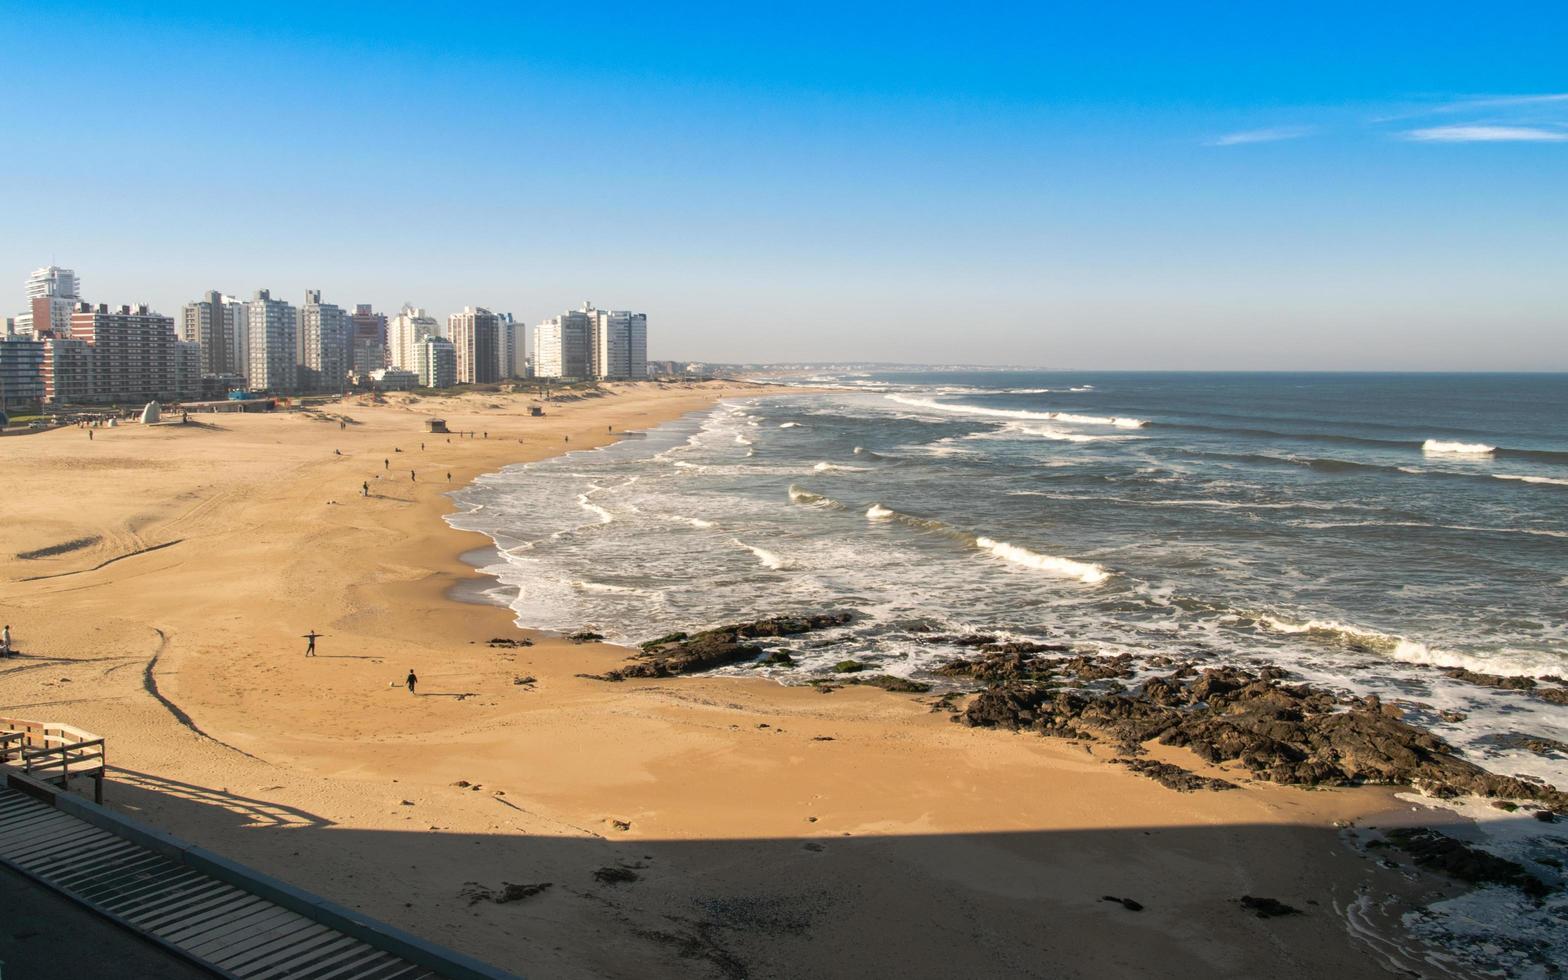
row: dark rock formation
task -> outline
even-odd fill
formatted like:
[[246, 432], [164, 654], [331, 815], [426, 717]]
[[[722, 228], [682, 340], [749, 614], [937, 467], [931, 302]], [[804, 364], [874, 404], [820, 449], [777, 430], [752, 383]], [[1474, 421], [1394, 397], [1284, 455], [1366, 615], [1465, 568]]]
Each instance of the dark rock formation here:
[[1545, 882], [1530, 873], [1521, 865], [1473, 847], [1430, 828], [1399, 828], [1385, 834], [1386, 841], [1409, 854], [1416, 864], [1424, 868], [1441, 872], [1469, 883], [1478, 885], [1499, 884], [1518, 888], [1528, 896], [1538, 900], [1550, 893], [1551, 889]]
[[567, 639], [573, 643], [578, 644], [603, 641], [604, 637], [601, 634], [588, 630], [582, 630], [568, 635]]
[[1560, 755], [1568, 755], [1568, 743], [1541, 736], [1531, 735], [1524, 733], [1500, 733], [1483, 737], [1480, 742], [1497, 748], [1527, 751], [1540, 756], [1550, 758]]
[[1255, 914], [1260, 918], [1268, 918], [1302, 914], [1300, 910], [1272, 898], [1244, 895], [1237, 901], [1242, 908]]
[[1119, 764], [1179, 792], [1192, 792], [1202, 790], [1220, 791], [1236, 788], [1234, 784], [1225, 780], [1201, 776], [1178, 766], [1153, 760], [1118, 758], [1109, 761]]
[[853, 685], [870, 686], [897, 693], [925, 693], [930, 691], [931, 685], [891, 675], [880, 674], [836, 678], [832, 681], [833, 685]]
[[1106, 741], [1133, 755], [1148, 741], [1188, 748], [1208, 763], [1240, 762], [1258, 778], [1291, 785], [1407, 784], [1438, 796], [1472, 795], [1539, 802], [1558, 812], [1568, 812], [1568, 794], [1520, 779], [1492, 774], [1459, 757], [1444, 740], [1404, 722], [1401, 710], [1372, 698], [1352, 699], [1305, 685], [1282, 685], [1277, 667], [1253, 671], [1230, 667], [1210, 668], [1189, 679], [1182, 670], [1146, 681], [1136, 692], [1055, 687], [1054, 674], [1071, 673], [1081, 679], [1126, 677], [1132, 670], [1123, 658], [1072, 657], [1049, 661], [1026, 654], [1006, 663], [982, 652], [978, 657], [939, 669], [949, 676], [996, 677], [954, 719], [970, 726], [1029, 730], [1053, 736]]
[[704, 671], [757, 658], [763, 652], [760, 647], [743, 641], [751, 639], [788, 636], [845, 625], [852, 618], [850, 613], [829, 613], [806, 616], [782, 616], [726, 626], [688, 636], [677, 633], [644, 644], [634, 661], [602, 675], [596, 675], [596, 679], [615, 681], [631, 678], [661, 678]]

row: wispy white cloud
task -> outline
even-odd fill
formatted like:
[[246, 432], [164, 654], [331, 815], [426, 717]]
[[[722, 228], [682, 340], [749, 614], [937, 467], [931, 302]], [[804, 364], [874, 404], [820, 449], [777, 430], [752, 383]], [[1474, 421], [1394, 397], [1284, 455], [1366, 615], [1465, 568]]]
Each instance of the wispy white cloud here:
[[1545, 105], [1560, 103], [1568, 103], [1568, 93], [1549, 93], [1545, 94], [1481, 97], [1459, 100], [1440, 107], [1441, 111], [1462, 111], [1480, 108], [1500, 108]]
[[1469, 142], [1568, 142], [1568, 131], [1533, 126], [1477, 125], [1450, 125], [1409, 130], [1399, 134], [1403, 139], [1420, 142], [1464, 143]]
[[1289, 127], [1275, 127], [1236, 132], [1222, 135], [1206, 143], [1211, 146], [1229, 146], [1273, 142], [1296, 139], [1311, 135], [1316, 131], [1313, 127], [1293, 126]]

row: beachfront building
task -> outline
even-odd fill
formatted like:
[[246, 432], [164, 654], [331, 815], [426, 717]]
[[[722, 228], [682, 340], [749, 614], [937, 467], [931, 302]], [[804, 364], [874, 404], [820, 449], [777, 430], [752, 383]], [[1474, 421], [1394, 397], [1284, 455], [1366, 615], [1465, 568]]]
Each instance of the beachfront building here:
[[298, 312], [297, 346], [298, 390], [310, 392], [339, 392], [344, 389], [351, 367], [350, 357], [352, 324], [346, 311], [334, 304], [322, 303], [320, 290], [307, 290], [305, 301]]
[[[125, 305], [113, 310], [106, 304], [79, 303], [72, 316], [69, 337], [85, 342], [90, 348], [91, 373], [87, 401], [130, 403], [194, 397], [199, 380], [182, 377], [179, 367], [182, 358], [191, 355], [182, 354], [172, 318], [150, 310], [147, 305]], [[187, 348], [198, 357], [200, 348]]]
[[88, 402], [93, 398], [93, 376], [92, 349], [83, 339], [67, 337], [48, 337], [43, 342], [43, 358], [41, 368], [45, 402], [55, 406]]
[[26, 289], [28, 309], [15, 319], [18, 332], [31, 333], [36, 339], [48, 335], [64, 337], [69, 334], [72, 315], [79, 300], [79, 283], [74, 271], [51, 265], [34, 271], [29, 277]]
[[458, 383], [493, 383], [501, 379], [501, 354], [500, 321], [494, 313], [484, 308], [466, 307], [463, 311], [449, 315], [447, 336], [456, 349]]
[[387, 365], [412, 372], [415, 367], [415, 348], [418, 342], [428, 336], [441, 336], [438, 322], [424, 309], [405, 304], [397, 315], [389, 320], [388, 331]]
[[34, 339], [30, 333], [8, 331], [0, 335], [0, 410], [37, 408], [43, 400], [42, 362], [44, 354], [44, 342]]
[[581, 309], [567, 312], [535, 325], [533, 343], [535, 376], [543, 378], [590, 378], [593, 372], [592, 344], [598, 311], [586, 301]]
[[201, 299], [187, 304], [182, 308], [180, 331], [181, 340], [199, 344], [202, 374], [245, 374], [247, 360], [246, 303], [217, 291], [208, 291]]
[[352, 333], [350, 358], [352, 371], [356, 375], [367, 375], [373, 370], [386, 366], [388, 349], [388, 318], [383, 314], [374, 311], [371, 304], [357, 304], [350, 320]]
[[593, 372], [595, 377], [606, 379], [642, 379], [647, 377], [646, 328], [646, 314], [623, 311], [601, 311], [595, 311], [593, 350]]
[[500, 374], [502, 378], [520, 378], [527, 377], [526, 330], [525, 324], [517, 320], [509, 313], [497, 314], [500, 343]]
[[259, 290], [247, 305], [248, 363], [247, 378], [252, 389], [277, 394], [298, 391], [297, 345], [298, 311], [287, 302], [271, 298], [269, 290]]
[[423, 338], [416, 346], [416, 372], [421, 387], [432, 388], [449, 388], [459, 383], [458, 350], [453, 341], [446, 338], [432, 336]]
[[411, 371], [393, 367], [374, 370], [370, 375], [372, 383], [377, 389], [391, 391], [405, 391], [412, 390], [419, 385], [419, 376]]

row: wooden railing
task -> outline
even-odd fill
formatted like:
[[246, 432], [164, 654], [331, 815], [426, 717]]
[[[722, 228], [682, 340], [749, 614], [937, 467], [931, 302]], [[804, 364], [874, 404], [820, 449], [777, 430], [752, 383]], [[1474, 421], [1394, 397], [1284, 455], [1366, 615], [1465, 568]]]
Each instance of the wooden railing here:
[[13, 766], [37, 778], [58, 782], [67, 789], [72, 777], [86, 777], [94, 779], [94, 800], [102, 804], [106, 759], [105, 739], [64, 723], [0, 717], [0, 764]]

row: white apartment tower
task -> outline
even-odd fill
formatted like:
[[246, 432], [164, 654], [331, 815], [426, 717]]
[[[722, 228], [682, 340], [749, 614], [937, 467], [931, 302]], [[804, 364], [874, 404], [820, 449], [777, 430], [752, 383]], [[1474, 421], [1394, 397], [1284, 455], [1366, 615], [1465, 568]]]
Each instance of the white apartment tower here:
[[598, 312], [586, 301], [582, 308], [542, 322], [534, 327], [534, 376], [544, 378], [588, 378], [593, 376], [592, 349]]
[[29, 277], [27, 284], [28, 310], [16, 317], [16, 327], [19, 332], [30, 332], [37, 336], [45, 334], [62, 337], [69, 336], [72, 315], [79, 300], [79, 283], [74, 271], [51, 265], [34, 271]]
[[410, 371], [416, 370], [415, 345], [427, 336], [440, 336], [439, 324], [424, 309], [405, 304], [397, 315], [389, 320], [387, 337], [388, 357], [391, 366]]
[[457, 382], [465, 384], [476, 383], [494, 383], [502, 378], [502, 358], [501, 321], [493, 312], [482, 308], [466, 307], [463, 312], [450, 315], [448, 321], [448, 338], [456, 347]]
[[298, 390], [297, 349], [298, 315], [296, 309], [284, 301], [271, 299], [269, 290], [258, 290], [248, 305], [247, 320], [249, 346], [248, 383], [253, 390], [287, 393]]
[[458, 383], [458, 360], [457, 349], [452, 341], [443, 337], [429, 336], [422, 339], [415, 347], [416, 373], [419, 377], [419, 385], [428, 388], [450, 388]]
[[301, 390], [319, 392], [337, 392], [343, 390], [350, 369], [352, 325], [348, 313], [337, 305], [321, 302], [320, 290], [307, 290], [305, 302], [299, 309], [297, 336], [298, 385]]

